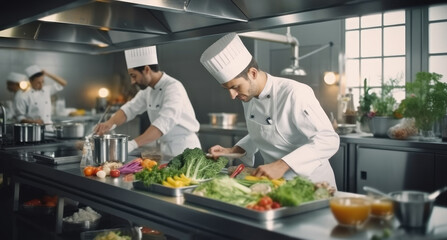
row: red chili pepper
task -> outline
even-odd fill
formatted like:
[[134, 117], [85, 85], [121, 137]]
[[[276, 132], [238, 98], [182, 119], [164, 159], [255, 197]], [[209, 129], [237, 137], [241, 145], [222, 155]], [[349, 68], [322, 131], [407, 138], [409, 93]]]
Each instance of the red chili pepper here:
[[230, 178], [234, 178], [235, 177], [245, 168], [244, 164], [239, 164], [235, 171], [230, 175]]
[[162, 164], [158, 166], [158, 169], [162, 169], [166, 167], [167, 167], [168, 163], [164, 163], [166, 164]]

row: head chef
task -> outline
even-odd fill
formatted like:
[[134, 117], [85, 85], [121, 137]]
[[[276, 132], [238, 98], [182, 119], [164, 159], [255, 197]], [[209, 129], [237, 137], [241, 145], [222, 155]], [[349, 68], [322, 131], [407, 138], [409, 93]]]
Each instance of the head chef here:
[[[47, 123], [52, 123], [51, 116], [52, 109], [51, 108], [51, 96], [62, 90], [67, 84], [66, 80], [54, 74], [48, 72], [44, 70], [37, 65], [30, 65], [25, 71], [30, 82], [31, 88], [23, 94], [20, 99], [17, 99], [16, 108], [18, 121], [25, 123], [36, 123], [40, 124]], [[45, 77], [49, 77], [52, 81], [48, 84], [44, 85]], [[51, 129], [50, 125], [47, 129]]]
[[284, 177], [289, 178], [298, 175], [306, 177], [315, 182], [324, 180], [336, 188], [334, 174], [328, 160], [339, 149], [339, 137], [332, 127], [330, 121], [309, 86], [290, 79], [275, 77], [259, 69], [256, 62], [236, 33], [231, 33], [224, 36], [205, 50], [200, 59], [202, 64], [224, 89], [228, 90], [231, 98], [241, 100], [244, 110], [248, 133], [244, 138], [231, 147], [225, 147], [217, 145], [210, 148], [209, 152], [215, 157], [228, 153], [235, 153], [246, 154], [241, 160], [248, 165], [254, 165], [254, 154], [259, 150], [265, 163], [258, 166], [253, 174], [257, 176], [266, 176], [273, 179]]
[[113, 128], [133, 119], [138, 115], [146, 111], [151, 123], [149, 127], [139, 136], [128, 142], [128, 152], [131, 152], [141, 146], [149, 144], [159, 139], [161, 152], [165, 159], [169, 160], [169, 156], [175, 156], [181, 154], [185, 148], [192, 148], [201, 147], [197, 134], [200, 125], [195, 116], [194, 110], [184, 87], [180, 81], [170, 76], [159, 69], [156, 46], [151, 46], [124, 51], [125, 58], [131, 83], [137, 85], [141, 89], [130, 101], [125, 104], [107, 121], [98, 125], [95, 130], [96, 134], [103, 134], [109, 131]]

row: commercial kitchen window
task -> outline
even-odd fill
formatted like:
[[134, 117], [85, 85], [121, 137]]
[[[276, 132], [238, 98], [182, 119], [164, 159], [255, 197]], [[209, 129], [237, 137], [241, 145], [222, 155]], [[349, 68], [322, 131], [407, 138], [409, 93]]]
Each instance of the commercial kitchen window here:
[[442, 81], [447, 83], [447, 45], [446, 41], [447, 37], [447, 5], [441, 5], [429, 7], [428, 12], [428, 64], [429, 72], [435, 72], [443, 75]]
[[345, 19], [345, 45], [346, 63], [345, 67], [346, 79], [346, 88], [353, 88], [355, 108], [358, 106], [359, 97], [362, 96], [364, 79], [367, 78], [367, 83], [370, 88], [379, 95], [382, 84], [387, 82], [391, 79], [396, 79], [398, 88], [394, 89], [393, 94], [399, 103], [405, 96], [404, 86], [405, 84], [406, 49], [405, 32], [406, 27], [405, 24], [406, 15], [405, 10], [394, 11]]

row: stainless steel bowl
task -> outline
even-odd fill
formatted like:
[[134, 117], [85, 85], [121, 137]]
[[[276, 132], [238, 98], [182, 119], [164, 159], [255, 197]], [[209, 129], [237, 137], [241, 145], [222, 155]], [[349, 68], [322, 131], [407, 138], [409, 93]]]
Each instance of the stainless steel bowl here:
[[210, 119], [210, 124], [216, 126], [234, 126], [237, 122], [237, 114], [235, 113], [209, 113], [208, 115]]
[[394, 210], [395, 215], [398, 219], [402, 227], [419, 228], [425, 227], [430, 219], [432, 212], [434, 204], [434, 200], [428, 200], [428, 193], [417, 191], [398, 191], [389, 193], [393, 200]]

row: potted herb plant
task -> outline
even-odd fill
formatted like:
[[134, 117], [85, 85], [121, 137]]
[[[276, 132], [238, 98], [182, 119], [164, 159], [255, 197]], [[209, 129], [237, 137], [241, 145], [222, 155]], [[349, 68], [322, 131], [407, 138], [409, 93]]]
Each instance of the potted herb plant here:
[[435, 123], [442, 119], [446, 115], [447, 105], [447, 84], [440, 81], [442, 75], [436, 73], [422, 72], [417, 72], [415, 81], [406, 83], [406, 98], [401, 103], [399, 107], [400, 111], [402, 112], [404, 117], [410, 118], [414, 118], [416, 127], [419, 129], [420, 135], [420, 139], [429, 141], [435, 138], [433, 128]]
[[402, 118], [402, 114], [399, 113], [397, 101], [392, 94], [392, 90], [397, 87], [398, 79], [389, 79], [386, 83], [382, 84], [380, 96], [376, 96], [371, 103], [371, 110], [368, 114], [369, 120], [369, 127], [371, 131], [375, 137], [388, 137], [387, 132], [389, 128], [399, 123]]
[[371, 111], [371, 106], [373, 102], [377, 99], [377, 97], [376, 93], [370, 93], [371, 88], [367, 86], [367, 80], [365, 77], [364, 81], [363, 90], [363, 94], [359, 102], [358, 113], [358, 120], [360, 124], [360, 130], [363, 132], [371, 132], [369, 126], [369, 115]]

